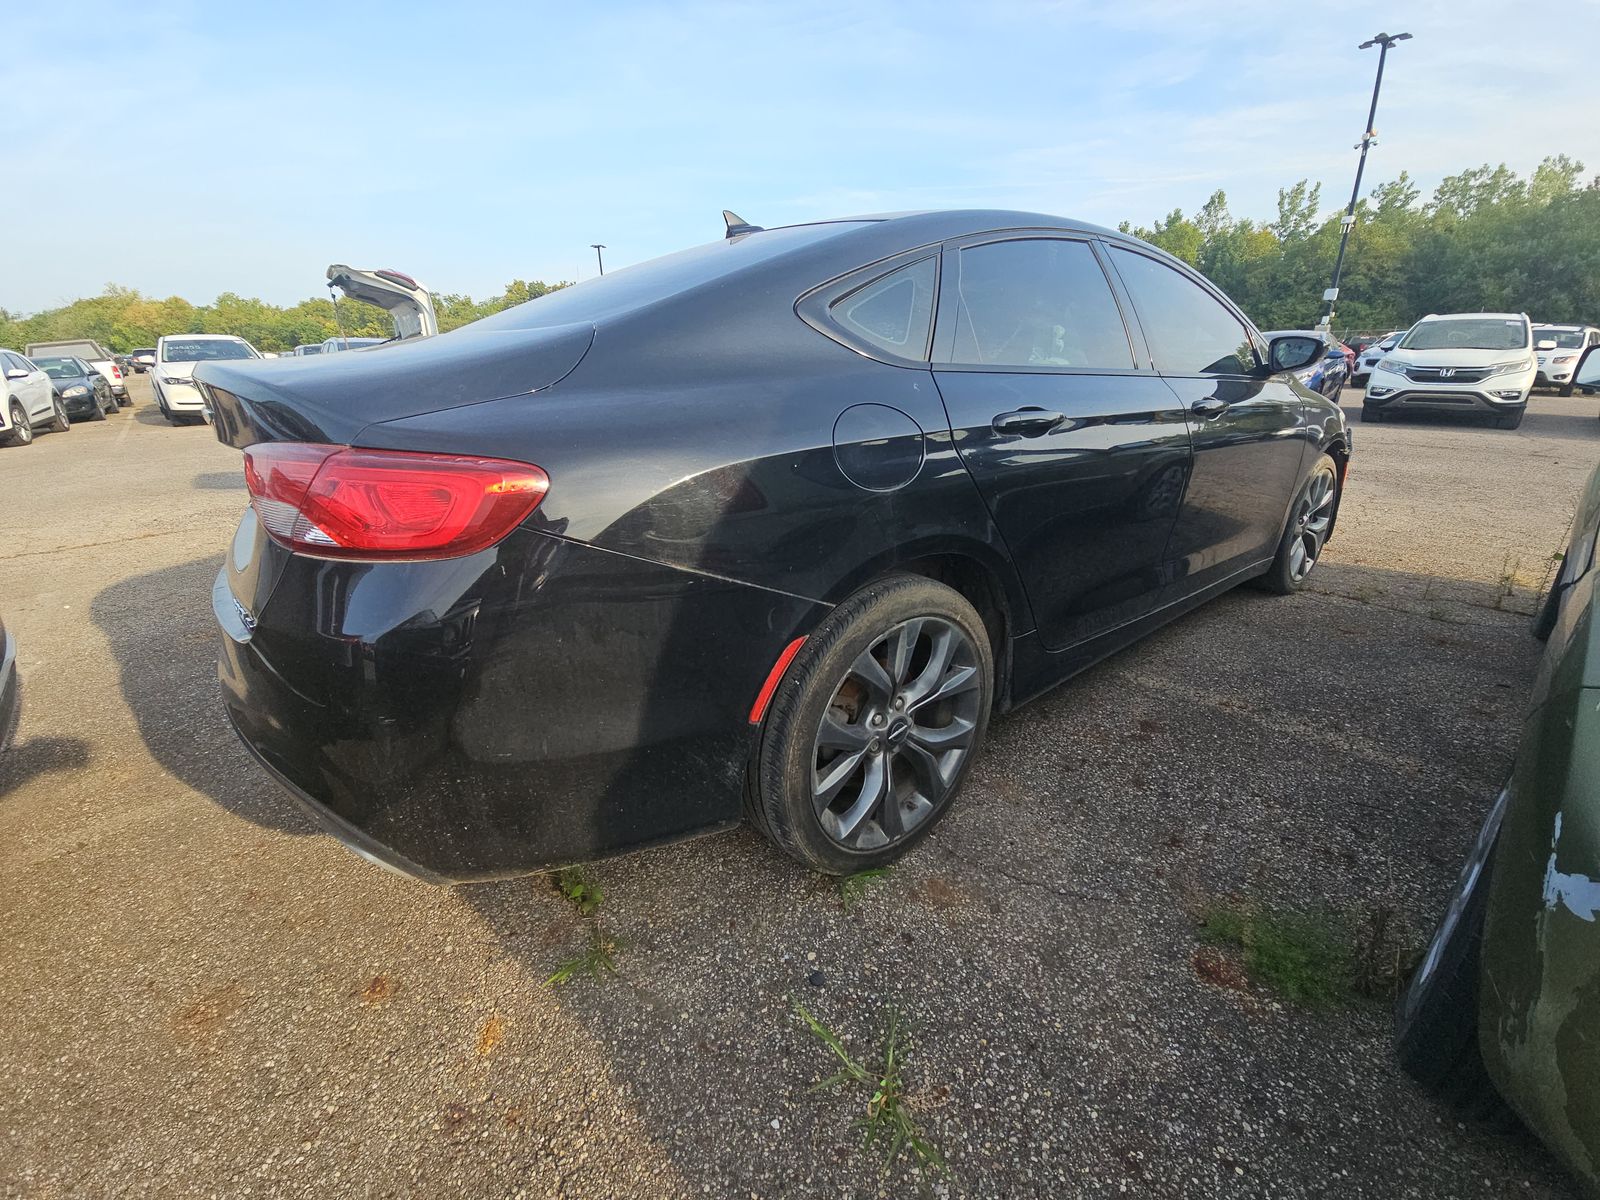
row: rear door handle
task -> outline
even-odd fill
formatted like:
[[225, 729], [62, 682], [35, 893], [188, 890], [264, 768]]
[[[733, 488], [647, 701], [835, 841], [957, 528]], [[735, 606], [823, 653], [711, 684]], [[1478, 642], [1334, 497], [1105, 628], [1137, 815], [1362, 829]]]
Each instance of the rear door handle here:
[[1036, 437], [1050, 432], [1067, 420], [1064, 413], [1029, 407], [995, 416], [992, 421], [992, 429], [997, 433]]
[[1219, 415], [1227, 410], [1229, 406], [1229, 402], [1214, 396], [1192, 402], [1190, 410], [1194, 415], [1208, 419]]

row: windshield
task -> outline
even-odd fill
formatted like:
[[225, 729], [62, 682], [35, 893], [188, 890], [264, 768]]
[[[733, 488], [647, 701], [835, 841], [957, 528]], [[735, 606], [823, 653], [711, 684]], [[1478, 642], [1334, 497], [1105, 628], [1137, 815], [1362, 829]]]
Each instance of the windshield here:
[[232, 339], [197, 339], [193, 340], [168, 340], [163, 345], [164, 360], [168, 362], [188, 362], [247, 359], [253, 357], [245, 342]]
[[38, 358], [33, 361], [51, 378], [58, 379], [78, 378], [86, 376], [86, 367], [73, 358]]
[[476, 322], [474, 329], [530, 329], [570, 323], [589, 323], [707, 284], [725, 275], [864, 227], [864, 221], [842, 221], [773, 229], [676, 252], [568, 286]]
[[1557, 348], [1567, 349], [1580, 348], [1583, 344], [1583, 334], [1581, 330], [1535, 329], [1534, 334], [1534, 342], [1555, 341]]
[[1528, 345], [1528, 327], [1523, 320], [1502, 318], [1451, 318], [1418, 323], [1401, 341], [1399, 348], [1416, 350], [1479, 349], [1488, 350], [1510, 350], [1525, 349]]

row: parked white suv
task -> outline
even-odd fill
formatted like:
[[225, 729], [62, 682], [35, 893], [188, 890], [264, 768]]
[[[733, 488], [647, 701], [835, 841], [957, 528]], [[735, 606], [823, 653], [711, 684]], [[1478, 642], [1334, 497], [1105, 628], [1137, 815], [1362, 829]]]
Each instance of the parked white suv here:
[[57, 398], [48, 375], [26, 357], [13, 351], [0, 350], [0, 382], [5, 386], [0, 392], [0, 445], [27, 445], [32, 443], [36, 428], [46, 428], [63, 431], [69, 428], [69, 420], [61, 401]]
[[1578, 325], [1539, 324], [1533, 327], [1537, 366], [1536, 387], [1556, 387], [1562, 396], [1570, 396], [1573, 390], [1572, 375], [1585, 348], [1600, 344], [1600, 329]]
[[1418, 322], [1374, 368], [1368, 380], [1363, 409], [1363, 421], [1379, 421], [1399, 411], [1472, 412], [1491, 414], [1500, 428], [1514, 429], [1521, 423], [1537, 371], [1531, 324], [1526, 314], [1499, 313], [1430, 314]]
[[262, 357], [248, 342], [236, 336], [213, 334], [179, 334], [158, 338], [154, 362], [149, 371], [156, 400], [162, 414], [172, 425], [203, 422], [207, 416], [204, 401], [192, 378], [195, 366], [202, 361], [253, 359]]
[[1356, 359], [1351, 378], [1352, 383], [1359, 386], [1365, 382], [1373, 369], [1398, 343], [1407, 331], [1402, 330], [1391, 332], [1363, 349]]

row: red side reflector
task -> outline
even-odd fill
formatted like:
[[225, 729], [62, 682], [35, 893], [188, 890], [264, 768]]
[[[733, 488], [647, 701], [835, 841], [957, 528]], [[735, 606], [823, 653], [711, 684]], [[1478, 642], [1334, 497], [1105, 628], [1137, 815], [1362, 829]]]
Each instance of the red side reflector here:
[[767, 707], [784, 673], [807, 638], [802, 636], [789, 643], [778, 657], [755, 700], [750, 712], [749, 721], [752, 725], [761, 722]]
[[245, 479], [253, 506], [266, 531], [279, 543], [299, 553], [337, 559], [413, 559], [453, 557], [473, 553], [499, 541], [536, 509], [548, 489], [548, 475], [537, 466], [507, 460], [294, 443], [261, 443], [245, 449]]

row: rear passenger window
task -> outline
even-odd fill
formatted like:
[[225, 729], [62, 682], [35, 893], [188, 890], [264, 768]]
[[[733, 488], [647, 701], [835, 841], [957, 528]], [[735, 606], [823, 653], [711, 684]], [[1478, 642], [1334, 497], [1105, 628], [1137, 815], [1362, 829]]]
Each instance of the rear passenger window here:
[[952, 358], [956, 363], [994, 367], [1025, 367], [1126, 370], [1134, 366], [1129, 340], [1115, 298], [1091, 247], [1085, 242], [1058, 239], [1023, 239], [973, 246], [960, 250], [959, 301]]
[[926, 358], [936, 289], [936, 260], [930, 257], [900, 268], [866, 284], [836, 301], [829, 308], [829, 317], [844, 330], [869, 344], [897, 357], [918, 360]]
[[1144, 255], [1112, 246], [1113, 260], [1133, 301], [1158, 371], [1179, 375], [1247, 374], [1254, 370], [1256, 363], [1249, 335], [1241, 322], [1209, 293], [1177, 271]]

